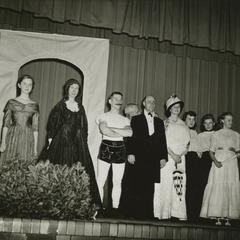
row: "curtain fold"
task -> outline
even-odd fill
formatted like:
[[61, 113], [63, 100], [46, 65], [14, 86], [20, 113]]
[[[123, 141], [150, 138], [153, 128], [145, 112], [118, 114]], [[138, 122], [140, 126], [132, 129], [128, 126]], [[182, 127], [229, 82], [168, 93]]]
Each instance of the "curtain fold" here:
[[37, 17], [44, 17], [56, 22], [68, 22], [79, 25], [81, 24], [93, 27], [110, 29], [115, 33], [124, 33], [139, 39], [146, 39], [153, 38], [159, 41], [168, 41], [174, 44], [182, 45], [185, 44], [201, 47], [205, 47], [223, 52], [228, 51], [232, 52], [236, 54], [240, 54], [240, 2], [237, 0], [143, 0], [48, 0], [39, 0], [35, 1], [27, 0], [20, 0], [14, 1], [4, 0], [0, 0], [0, 7], [14, 10], [20, 12], [24, 11], [31, 12]]
[[166, 100], [172, 93], [176, 93], [185, 103], [185, 111], [192, 110], [198, 113], [199, 118], [205, 114], [210, 112], [216, 116], [225, 111], [232, 111], [235, 115], [235, 127], [240, 128], [240, 113], [238, 105], [240, 85], [238, 77], [240, 73], [240, 66], [233, 64], [221, 63], [175, 56], [170, 54], [163, 54], [156, 51], [147, 51], [140, 49], [136, 49], [118, 46], [111, 46], [110, 53], [107, 88], [108, 95], [113, 91], [122, 91], [127, 102], [135, 102], [139, 104], [145, 95], [151, 95], [155, 96], [157, 101], [156, 106], [156, 110], [161, 118], [165, 118], [164, 113], [164, 104]]
[[132, 37], [125, 34], [119, 34], [113, 33], [107, 29], [98, 28], [94, 28], [82, 25], [75, 25], [68, 22], [64, 23], [57, 23], [45, 18], [38, 18], [34, 17], [32, 13], [24, 12], [21, 13], [10, 10], [0, 8], [0, 28], [5, 29], [19, 30], [40, 32], [47, 33], [52, 33], [91, 37], [104, 38], [110, 39], [111, 44], [114, 45], [122, 46], [158, 51], [162, 53], [167, 53], [171, 54], [182, 57], [181, 56], [210, 61], [225, 62], [229, 63], [230, 62], [240, 65], [240, 56], [233, 54], [230, 52], [224, 52], [214, 51], [207, 48], [199, 47], [195, 47], [187, 45], [176, 45], [172, 44], [168, 41], [160, 42], [155, 39], [141, 39]]
[[164, 101], [174, 92], [178, 94], [185, 102], [185, 110], [193, 110], [197, 112], [200, 118], [203, 114], [210, 112], [216, 116], [223, 111], [232, 111], [235, 116], [235, 129], [240, 130], [240, 110], [238, 106], [240, 87], [240, 82], [238, 78], [240, 75], [240, 57], [229, 53], [214, 52], [206, 48], [202, 48], [190, 47], [186, 45], [182, 46], [173, 45], [168, 42], [164, 42], [159, 45], [153, 39], [145, 40], [132, 38], [124, 34], [115, 34], [108, 30], [97, 28], [91, 28], [86, 26], [74, 25], [68, 22], [64, 23], [55, 23], [48, 19], [38, 18], [34, 17], [31, 13], [22, 13], [0, 9], [0, 28], [30, 31], [65, 34], [70, 35], [96, 37], [105, 37], [111, 39], [108, 71], [107, 90], [107, 96], [113, 91], [120, 91], [124, 93], [125, 103], [134, 102], [139, 104], [143, 97], [148, 94], [154, 95], [157, 100], [157, 112], [164, 119], [163, 108]]

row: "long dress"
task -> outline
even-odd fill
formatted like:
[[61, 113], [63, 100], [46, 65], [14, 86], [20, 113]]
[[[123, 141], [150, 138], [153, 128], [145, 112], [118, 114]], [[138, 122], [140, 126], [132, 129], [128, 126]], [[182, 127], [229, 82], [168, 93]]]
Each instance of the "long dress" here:
[[234, 148], [238, 152], [240, 148], [239, 134], [233, 130], [227, 129], [222, 129], [215, 132], [212, 137], [210, 150], [215, 152], [215, 156], [218, 161], [222, 163], [222, 168], [217, 168], [213, 162], [210, 172], [207, 185], [204, 192], [203, 202], [200, 216], [206, 218], [215, 218], [219, 217], [224, 218], [236, 219], [240, 218], [240, 187], [239, 176], [238, 163], [236, 155], [230, 148]]
[[204, 131], [197, 136], [200, 147], [200, 152], [202, 153], [199, 164], [198, 169], [199, 182], [198, 191], [198, 196], [201, 203], [199, 210], [199, 216], [201, 210], [202, 202], [204, 194], [204, 191], [208, 181], [209, 174], [212, 164], [212, 160], [210, 156], [210, 152], [211, 138], [214, 133], [214, 131]]
[[[173, 174], [176, 169], [175, 161], [168, 154], [168, 161], [165, 166], [161, 170], [161, 180], [160, 184], [155, 182], [154, 203], [154, 217], [161, 219], [168, 219], [172, 217], [175, 217], [183, 220], [187, 218], [186, 211], [185, 195], [186, 189], [186, 184], [185, 161], [185, 156], [181, 156], [181, 163], [177, 164], [177, 170], [181, 171], [180, 176], [183, 182], [177, 183], [177, 179], [173, 180], [174, 175]], [[189, 130], [185, 124], [180, 118], [176, 123], [170, 122], [166, 128], [167, 147], [171, 149], [175, 154], [180, 154], [184, 152], [190, 140]]]
[[50, 145], [46, 144], [39, 156], [39, 161], [45, 160], [49, 160], [52, 164], [66, 165], [70, 167], [75, 163], [80, 162], [85, 169], [89, 176], [90, 182], [90, 192], [93, 202], [100, 206], [101, 206], [101, 202], [96, 180], [95, 173], [91, 157], [89, 151], [87, 140], [88, 134], [88, 125], [86, 116], [84, 108], [82, 105], [79, 105], [79, 111], [75, 112], [68, 109], [64, 100], [62, 100], [56, 104], [50, 114], [47, 126], [47, 139], [52, 138]]
[[39, 108], [38, 103], [30, 103], [24, 104], [15, 99], [10, 99], [7, 103], [5, 107], [4, 112], [3, 126], [8, 128], [6, 139], [6, 149], [1, 155], [1, 162], [2, 164], [13, 159], [18, 159], [22, 161], [31, 161], [34, 157], [34, 136], [33, 132], [38, 130]]

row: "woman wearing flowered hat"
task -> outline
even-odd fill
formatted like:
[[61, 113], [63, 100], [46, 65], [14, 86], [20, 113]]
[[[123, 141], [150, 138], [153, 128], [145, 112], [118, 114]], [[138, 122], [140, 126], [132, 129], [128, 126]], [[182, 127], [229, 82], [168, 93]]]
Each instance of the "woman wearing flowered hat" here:
[[172, 95], [166, 102], [166, 116], [168, 117], [165, 121], [165, 126], [169, 160], [166, 165], [161, 171], [161, 180], [160, 184], [155, 184], [154, 207], [154, 216], [160, 219], [168, 219], [172, 217], [175, 217], [185, 221], [187, 217], [186, 212], [185, 195], [186, 185], [185, 162], [185, 154], [187, 153], [190, 137], [189, 130], [179, 116], [184, 106], [184, 102], [175, 95]]

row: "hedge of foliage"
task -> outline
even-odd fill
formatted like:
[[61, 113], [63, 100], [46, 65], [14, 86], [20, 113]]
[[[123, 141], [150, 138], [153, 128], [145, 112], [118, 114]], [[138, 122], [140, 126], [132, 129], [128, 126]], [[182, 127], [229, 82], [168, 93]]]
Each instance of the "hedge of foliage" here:
[[70, 168], [58, 165], [53, 165], [48, 162], [35, 164], [35, 161], [29, 162], [23, 161], [19, 159], [14, 159], [0, 167], [0, 215], [3, 216], [15, 217], [40, 218], [63, 219], [87, 219], [91, 217], [95, 211], [94, 206], [91, 206], [91, 200], [89, 188], [89, 178], [83, 167], [79, 163]]

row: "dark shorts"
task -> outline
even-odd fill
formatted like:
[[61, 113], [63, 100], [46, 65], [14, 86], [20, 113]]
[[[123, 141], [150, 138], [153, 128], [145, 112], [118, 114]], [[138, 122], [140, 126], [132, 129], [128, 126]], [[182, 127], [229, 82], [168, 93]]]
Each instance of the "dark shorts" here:
[[117, 141], [103, 140], [100, 146], [98, 157], [98, 159], [99, 159], [108, 163], [125, 163], [126, 161], [126, 149], [125, 145], [123, 141]]

